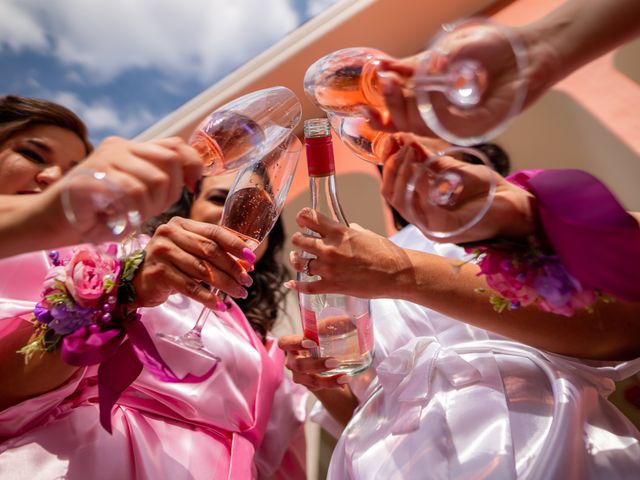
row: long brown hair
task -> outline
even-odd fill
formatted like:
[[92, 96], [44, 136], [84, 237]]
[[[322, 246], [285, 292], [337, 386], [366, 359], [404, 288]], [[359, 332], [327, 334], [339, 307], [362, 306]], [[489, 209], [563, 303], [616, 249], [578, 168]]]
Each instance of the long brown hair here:
[[75, 113], [63, 106], [47, 100], [23, 97], [14, 95], [0, 96], [0, 146], [17, 133], [37, 125], [52, 125], [66, 129], [74, 133], [82, 140], [87, 154], [91, 152], [92, 146], [88, 138], [87, 127]]

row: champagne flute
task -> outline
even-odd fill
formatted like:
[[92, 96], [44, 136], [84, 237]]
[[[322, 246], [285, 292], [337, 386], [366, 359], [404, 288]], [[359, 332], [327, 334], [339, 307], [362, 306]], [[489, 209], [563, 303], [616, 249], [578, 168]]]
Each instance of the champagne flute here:
[[[246, 165], [282, 144], [289, 136], [301, 118], [301, 105], [295, 94], [286, 87], [273, 87], [247, 94], [224, 105], [205, 118], [192, 134], [189, 142], [199, 153], [203, 163], [205, 176], [232, 172]], [[110, 181], [105, 172], [79, 167], [66, 177], [61, 199], [64, 212], [68, 220], [81, 234], [89, 242], [122, 237], [124, 233], [138, 230], [143, 220], [140, 214], [116, 184]]]
[[301, 105], [295, 94], [286, 87], [278, 86], [253, 92], [233, 100], [214, 111], [200, 123], [191, 136], [189, 142], [199, 153], [203, 162], [203, 175], [215, 175], [233, 172], [271, 151], [288, 137], [301, 119]]
[[[506, 128], [509, 120], [521, 110], [527, 90], [527, 84], [524, 74], [527, 62], [526, 51], [510, 28], [482, 19], [471, 19], [444, 26], [442, 32], [434, 38], [429, 47], [419, 58], [413, 77], [405, 79], [405, 87], [414, 91], [421, 116], [431, 130], [451, 143], [466, 146], [480, 143], [494, 137]], [[357, 116], [363, 105], [376, 107], [383, 116], [388, 114], [380, 86], [380, 78], [385, 75], [384, 63], [395, 59], [378, 50], [363, 48], [350, 48], [334, 52], [320, 59], [310, 66], [305, 75], [304, 84], [305, 91], [315, 104], [324, 110], [342, 116]]]
[[[273, 150], [262, 157], [259, 161], [251, 163], [236, 175], [225, 202], [221, 222], [223, 227], [247, 243], [253, 251], [268, 235], [280, 214], [293, 179], [302, 146], [301, 141], [292, 134]], [[206, 348], [202, 340], [202, 330], [211, 313], [211, 309], [204, 306], [194, 326], [189, 332], [179, 336], [163, 333], [157, 333], [159, 339], [217, 361], [221, 360]], [[220, 292], [216, 288], [215, 293]]]
[[[427, 150], [437, 149], [421, 164], [416, 167], [407, 185], [407, 205], [410, 210], [412, 222], [428, 235], [434, 238], [443, 239], [455, 236], [477, 224], [488, 211], [495, 196], [496, 179], [490, 170], [483, 170], [483, 167], [493, 168], [487, 156], [481, 151], [473, 148], [452, 146], [443, 148], [441, 140], [424, 138]], [[346, 146], [362, 159], [371, 163], [382, 165], [381, 157], [385, 142], [393, 135], [372, 129], [367, 120], [361, 117], [346, 117], [329, 114], [330, 120], [333, 128]], [[473, 187], [481, 178], [483, 187], [479, 189]], [[455, 209], [457, 214], [455, 219], [449, 213]], [[461, 160], [467, 163], [446, 160], [449, 158]]]

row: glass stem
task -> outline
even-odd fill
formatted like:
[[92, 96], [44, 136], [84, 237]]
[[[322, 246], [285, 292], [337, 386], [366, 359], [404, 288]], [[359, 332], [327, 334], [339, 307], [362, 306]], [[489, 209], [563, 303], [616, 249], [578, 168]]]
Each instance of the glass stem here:
[[450, 89], [453, 79], [452, 75], [448, 74], [442, 75], [433, 75], [417, 77], [413, 79], [411, 87], [416, 90], [425, 91], [437, 91], [445, 93]]
[[190, 338], [196, 337], [200, 339], [202, 330], [210, 315], [212, 311], [209, 307], [203, 307], [194, 327], [184, 335]]

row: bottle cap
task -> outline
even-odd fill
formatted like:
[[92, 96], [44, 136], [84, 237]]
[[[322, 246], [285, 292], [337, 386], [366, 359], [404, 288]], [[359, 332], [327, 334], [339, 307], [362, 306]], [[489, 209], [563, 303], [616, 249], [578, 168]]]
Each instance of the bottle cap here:
[[305, 142], [308, 172], [309, 176], [325, 176], [335, 174], [335, 167], [330, 124], [328, 119], [324, 118], [317, 118], [304, 121], [304, 128]]

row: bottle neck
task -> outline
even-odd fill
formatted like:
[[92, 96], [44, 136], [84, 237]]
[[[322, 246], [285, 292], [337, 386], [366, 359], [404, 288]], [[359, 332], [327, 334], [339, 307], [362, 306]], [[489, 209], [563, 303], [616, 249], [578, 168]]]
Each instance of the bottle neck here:
[[310, 176], [311, 208], [338, 222], [348, 226], [348, 223], [343, 212], [337, 196], [335, 178], [334, 173], [321, 176]]

